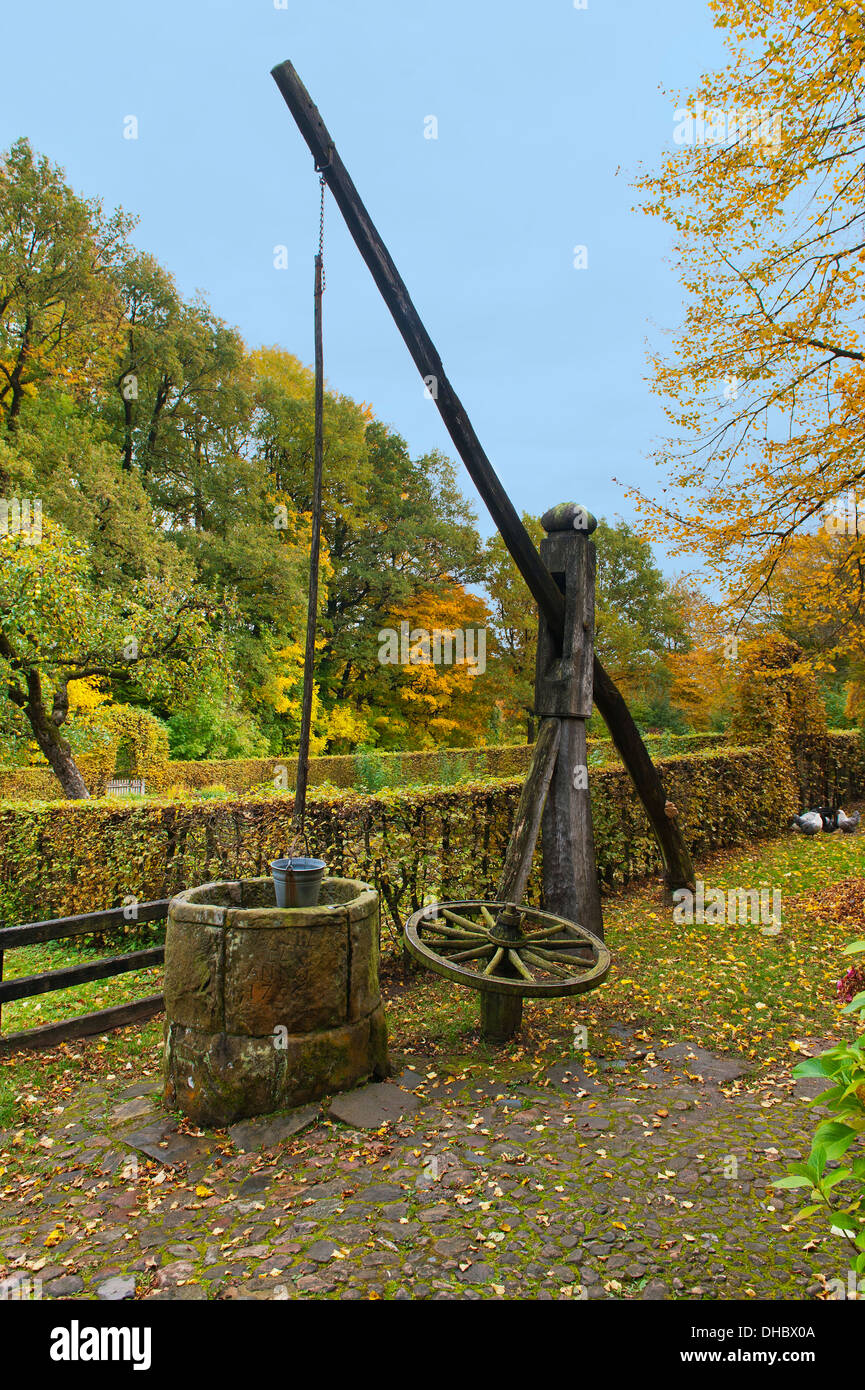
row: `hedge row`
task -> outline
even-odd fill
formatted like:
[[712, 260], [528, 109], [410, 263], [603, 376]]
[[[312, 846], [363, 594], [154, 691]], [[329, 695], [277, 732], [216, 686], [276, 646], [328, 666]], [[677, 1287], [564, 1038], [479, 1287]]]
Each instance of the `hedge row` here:
[[[469, 749], [442, 749], [410, 753], [376, 753], [373, 760], [384, 770], [386, 785], [434, 784], [462, 779], [507, 778], [526, 774], [534, 746], [522, 744]], [[178, 786], [190, 792], [221, 785], [231, 792], [247, 792], [280, 776], [290, 788], [295, 784], [297, 758], [272, 757], [226, 761], [174, 761], [150, 772], [145, 779], [148, 793], [159, 796]], [[0, 768], [0, 801], [30, 801], [60, 799], [60, 788], [50, 767], [44, 766], [21, 768]], [[329, 755], [310, 759], [309, 786], [329, 785], [348, 790], [358, 785], [358, 763], [355, 755]], [[724, 734], [695, 734], [648, 740], [650, 747], [673, 753], [692, 752], [724, 742]], [[104, 772], [85, 756], [78, 761], [85, 781], [95, 796], [104, 792]], [[604, 754], [616, 756], [609, 739], [589, 739], [589, 750], [599, 757]]]
[[[0, 919], [6, 924], [83, 912], [120, 904], [128, 894], [143, 900], [160, 898], [202, 882], [267, 874], [269, 861], [287, 850], [292, 797], [275, 795], [264, 798], [172, 803], [107, 800], [0, 807]], [[332, 872], [373, 882], [381, 894], [386, 921], [396, 930], [409, 913], [431, 897], [467, 897], [493, 895], [522, 783], [516, 778], [491, 783], [472, 783], [456, 787], [387, 791], [374, 796], [318, 790], [307, 807], [310, 848], [325, 858]], [[760, 747], [660, 760], [666, 791], [677, 806], [684, 832], [697, 862], [709, 851], [777, 833], [801, 804], [791, 752], [777, 741]], [[649, 825], [624, 769], [607, 765], [592, 773], [591, 786], [599, 878], [611, 887], [657, 871], [661, 864]], [[857, 733], [828, 735], [814, 752], [815, 798], [822, 801], [829, 786], [843, 800], [861, 796], [865, 787], [865, 755]], [[537, 862], [529, 890], [530, 900], [541, 902]]]

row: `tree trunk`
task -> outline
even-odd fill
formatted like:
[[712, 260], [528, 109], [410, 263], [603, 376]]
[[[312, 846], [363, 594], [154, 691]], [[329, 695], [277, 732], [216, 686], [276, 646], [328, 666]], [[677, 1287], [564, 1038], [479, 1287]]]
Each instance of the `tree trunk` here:
[[22, 381], [23, 371], [30, 352], [31, 319], [28, 315], [21, 344], [15, 366], [9, 377], [9, 381], [12, 394], [11, 403], [6, 416], [6, 428], [8, 433], [13, 433], [17, 427], [17, 418], [19, 414], [24, 392]]
[[74, 759], [70, 746], [50, 719], [41, 701], [34, 703], [29, 699], [25, 711], [39, 747], [51, 766], [67, 799], [88, 799], [90, 794]]
[[[5, 635], [0, 630], [0, 653], [16, 671], [18, 678], [9, 682], [7, 690], [10, 699], [26, 716], [38, 745], [58, 779], [68, 799], [84, 799], [90, 796], [67, 741], [60, 735], [60, 726], [68, 711], [68, 680], [60, 685], [54, 699], [55, 717], [51, 716], [45, 706], [40, 674], [34, 667], [28, 667], [18, 658]], [[26, 692], [18, 680], [26, 684]]]

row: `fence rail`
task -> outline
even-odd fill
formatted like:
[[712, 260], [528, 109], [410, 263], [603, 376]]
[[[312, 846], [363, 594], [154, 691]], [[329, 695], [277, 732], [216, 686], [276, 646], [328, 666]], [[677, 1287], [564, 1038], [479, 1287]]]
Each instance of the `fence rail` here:
[[[0, 1026], [3, 1003], [64, 989], [83, 983], [115, 976], [160, 964], [164, 958], [164, 947], [160, 946], [106, 957], [79, 965], [3, 981], [4, 955], [9, 950], [37, 943], [90, 934], [129, 922], [129, 908], [118, 907], [100, 912], [0, 928]], [[57, 1045], [62, 1042], [98, 1034], [149, 1018], [163, 1010], [163, 994], [154, 994], [139, 1000], [78, 1016], [72, 1019], [0, 1036], [0, 1055], [22, 1050], [36, 1050]], [[163, 899], [135, 905], [135, 923], [157, 922], [166, 919], [170, 899]]]

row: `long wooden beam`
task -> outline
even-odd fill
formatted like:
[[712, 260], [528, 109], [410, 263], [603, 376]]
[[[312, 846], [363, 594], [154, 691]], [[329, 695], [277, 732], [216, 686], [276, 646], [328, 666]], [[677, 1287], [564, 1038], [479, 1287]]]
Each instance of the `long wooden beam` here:
[[[447, 378], [441, 360], [398, 271], [336, 149], [335, 144], [317, 108], [289, 60], [272, 68], [272, 75], [325, 181], [423, 379], [435, 379], [434, 400], [449, 434], [508, 549], [559, 644], [564, 631], [564, 601], [561, 591], [547, 570], [482, 447], [460, 399]], [[665, 862], [667, 884], [671, 888], [691, 885], [695, 876], [689, 854], [677, 825], [664, 811], [667, 800], [661, 780], [622, 697], [596, 655], [594, 663], [594, 699], [647, 812]]]
[[290, 61], [273, 68], [272, 74], [326, 182], [424, 381], [434, 377], [433, 397], [452, 440], [528, 586], [554, 631], [563, 632], [564, 605], [561, 593], [545, 566], [485, 453], [464, 408], [445, 373], [442, 361], [414, 306], [406, 286], [369, 215], [317, 109]]

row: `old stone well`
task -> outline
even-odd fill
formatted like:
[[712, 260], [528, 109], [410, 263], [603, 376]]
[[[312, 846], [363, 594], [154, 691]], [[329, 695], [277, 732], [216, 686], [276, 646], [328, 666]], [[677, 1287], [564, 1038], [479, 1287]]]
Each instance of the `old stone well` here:
[[387, 1074], [387, 1036], [379, 985], [379, 895], [363, 882], [333, 877], [322, 881], [319, 905], [311, 908], [277, 908], [272, 878], [212, 883], [182, 892], [170, 902], [165, 954], [164, 1101], [169, 1108], [178, 1108], [197, 1123], [221, 1127], [240, 1119], [305, 1103]]

